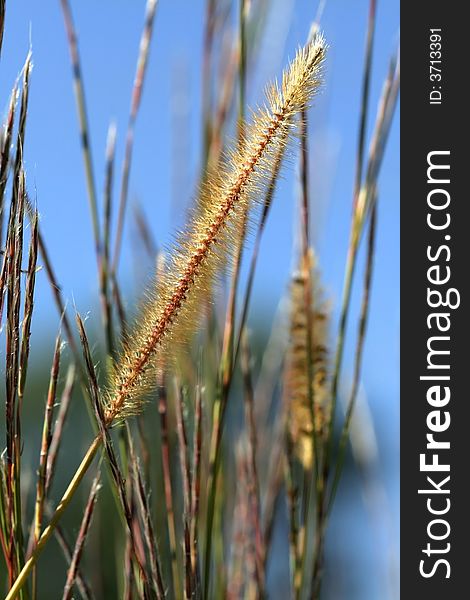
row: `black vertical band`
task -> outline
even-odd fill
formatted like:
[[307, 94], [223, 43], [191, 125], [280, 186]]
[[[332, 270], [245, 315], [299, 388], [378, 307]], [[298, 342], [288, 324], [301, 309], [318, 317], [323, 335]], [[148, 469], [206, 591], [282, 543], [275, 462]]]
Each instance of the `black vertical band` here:
[[465, 379], [470, 373], [470, 352], [466, 341], [470, 334], [468, 304], [470, 268], [470, 140], [468, 88], [469, 26], [463, 14], [463, 3], [429, 1], [421, 3], [402, 1], [401, 38], [402, 74], [401, 105], [401, 598], [451, 599], [465, 597], [470, 573], [469, 549], [470, 537], [470, 386]]

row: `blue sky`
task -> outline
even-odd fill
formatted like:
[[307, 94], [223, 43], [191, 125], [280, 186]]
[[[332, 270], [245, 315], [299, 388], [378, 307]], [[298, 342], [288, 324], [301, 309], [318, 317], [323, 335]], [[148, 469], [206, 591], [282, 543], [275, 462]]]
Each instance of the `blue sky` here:
[[[0, 65], [0, 107], [5, 114], [12, 85], [23, 64], [31, 39], [34, 60], [25, 156], [29, 189], [35, 191], [44, 232], [65, 297], [98, 321], [98, 306], [89, 304], [97, 289], [95, 262], [68, 52], [59, 1], [17, 0], [8, 4], [5, 39]], [[137, 200], [143, 207], [158, 243], [165, 244], [184, 211], [171, 207], [175, 169], [171, 166], [175, 148], [184, 148], [177, 171], [184, 202], [189, 202], [197, 174], [200, 145], [200, 83], [204, 0], [159, 0], [147, 80], [136, 130], [136, 144], [130, 182], [129, 206]], [[326, 4], [322, 26], [330, 47], [324, 90], [311, 113], [312, 139], [313, 231], [327, 294], [338, 308], [348, 241], [362, 65], [368, 1], [332, 0]], [[380, 178], [378, 239], [370, 320], [364, 360], [364, 384], [384, 456], [394, 456], [388, 486], [397, 520], [399, 336], [399, 114], [397, 110]], [[114, 118], [118, 129], [117, 172], [120, 176], [132, 83], [145, 6], [144, 0], [72, 0], [86, 89], [97, 190], [101, 194], [103, 186], [104, 152], [108, 123]], [[295, 163], [287, 168], [277, 194], [262, 247], [254, 293], [265, 314], [272, 314], [288, 283], [297, 187]], [[261, 100], [264, 83], [279, 72], [306, 37], [317, 3], [305, 0], [274, 0], [260, 55], [260, 68], [249, 81], [248, 96], [252, 103]], [[369, 135], [390, 56], [399, 42], [399, 3], [391, 0], [379, 2], [371, 94]], [[43, 332], [54, 336], [58, 323], [44, 275], [38, 276], [38, 312], [36, 316], [36, 340]], [[186, 136], [174, 140], [172, 96], [177, 73], [184, 73], [184, 86], [188, 92]], [[121, 273], [125, 289], [133, 287], [131, 229], [127, 227]], [[352, 356], [355, 327], [353, 318], [345, 354]], [[362, 265], [358, 272], [354, 308], [360, 304]], [[346, 363], [346, 379], [351, 370], [351, 361]]]

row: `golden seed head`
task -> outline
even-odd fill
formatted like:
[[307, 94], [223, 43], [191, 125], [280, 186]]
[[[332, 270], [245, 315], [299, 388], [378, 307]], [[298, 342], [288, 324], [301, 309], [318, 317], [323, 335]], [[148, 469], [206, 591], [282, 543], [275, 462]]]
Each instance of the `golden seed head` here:
[[176, 239], [168, 254], [164, 271], [160, 273], [141, 310], [134, 329], [123, 346], [122, 353], [111, 376], [107, 396], [105, 413], [108, 424], [139, 411], [142, 404], [142, 397], [155, 381], [155, 364], [163, 357], [166, 365], [171, 364], [196, 331], [204, 307], [212, 295], [217, 276], [231, 260], [243, 230], [244, 216], [249, 214], [262, 197], [261, 193], [268, 184], [276, 158], [292, 137], [298, 126], [298, 116], [311, 101], [320, 84], [321, 70], [326, 48], [323, 37], [319, 34], [305, 47], [301, 49], [283, 75], [281, 84], [274, 83], [267, 89], [265, 105], [254, 112], [251, 121], [246, 125], [243, 143], [236, 145], [226, 156], [217, 172], [211, 171], [207, 176], [184, 230]]

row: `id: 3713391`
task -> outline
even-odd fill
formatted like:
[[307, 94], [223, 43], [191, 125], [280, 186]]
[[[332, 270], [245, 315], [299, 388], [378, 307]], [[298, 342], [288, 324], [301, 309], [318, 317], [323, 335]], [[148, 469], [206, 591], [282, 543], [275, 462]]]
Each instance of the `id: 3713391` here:
[[429, 97], [429, 103], [432, 105], [440, 105], [442, 102], [442, 41], [441, 29], [429, 29], [429, 79], [431, 86]]

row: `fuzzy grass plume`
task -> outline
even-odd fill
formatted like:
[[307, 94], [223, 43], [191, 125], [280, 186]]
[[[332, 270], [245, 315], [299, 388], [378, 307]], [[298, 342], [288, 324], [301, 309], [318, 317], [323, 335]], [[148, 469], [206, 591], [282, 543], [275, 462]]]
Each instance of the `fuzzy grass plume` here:
[[[288, 427], [294, 453], [306, 471], [311, 470], [313, 462], [313, 434], [312, 409], [309, 398], [314, 397], [314, 409], [315, 431], [319, 452], [326, 439], [327, 428], [331, 407], [330, 387], [328, 383], [328, 365], [327, 345], [328, 315], [325, 303], [321, 298], [321, 290], [317, 282], [318, 278], [314, 255], [311, 251], [306, 257], [302, 257], [300, 268], [294, 275], [291, 287], [290, 345], [286, 362], [285, 385], [285, 394], [289, 417]], [[309, 324], [305, 302], [307, 285], [312, 286], [311, 301], [311, 335], [312, 345], [310, 354], [307, 345], [307, 328]], [[309, 385], [313, 388], [310, 394]], [[308, 373], [312, 373], [311, 381]], [[309, 369], [309, 359], [312, 363]]]
[[298, 51], [296, 57], [284, 73], [281, 84], [275, 82], [266, 90], [266, 104], [253, 114], [252, 122], [246, 126], [243, 143], [230, 153], [225, 165], [216, 173], [211, 173], [202, 187], [197, 205], [190, 216], [186, 229], [178, 236], [164, 273], [156, 282], [139, 320], [124, 346], [121, 356], [117, 362], [106, 395], [105, 417], [107, 425], [139, 411], [142, 395], [154, 382], [154, 370], [149, 367], [163, 354], [166, 361], [177, 356], [178, 349], [187, 343], [194, 332], [200, 317], [201, 300], [210, 294], [218, 273], [236, 248], [245, 214], [253, 208], [262, 191], [268, 184], [276, 157], [298, 127], [297, 116], [309, 105], [321, 82], [321, 70], [326, 48], [324, 38], [319, 34], [306, 46]]

